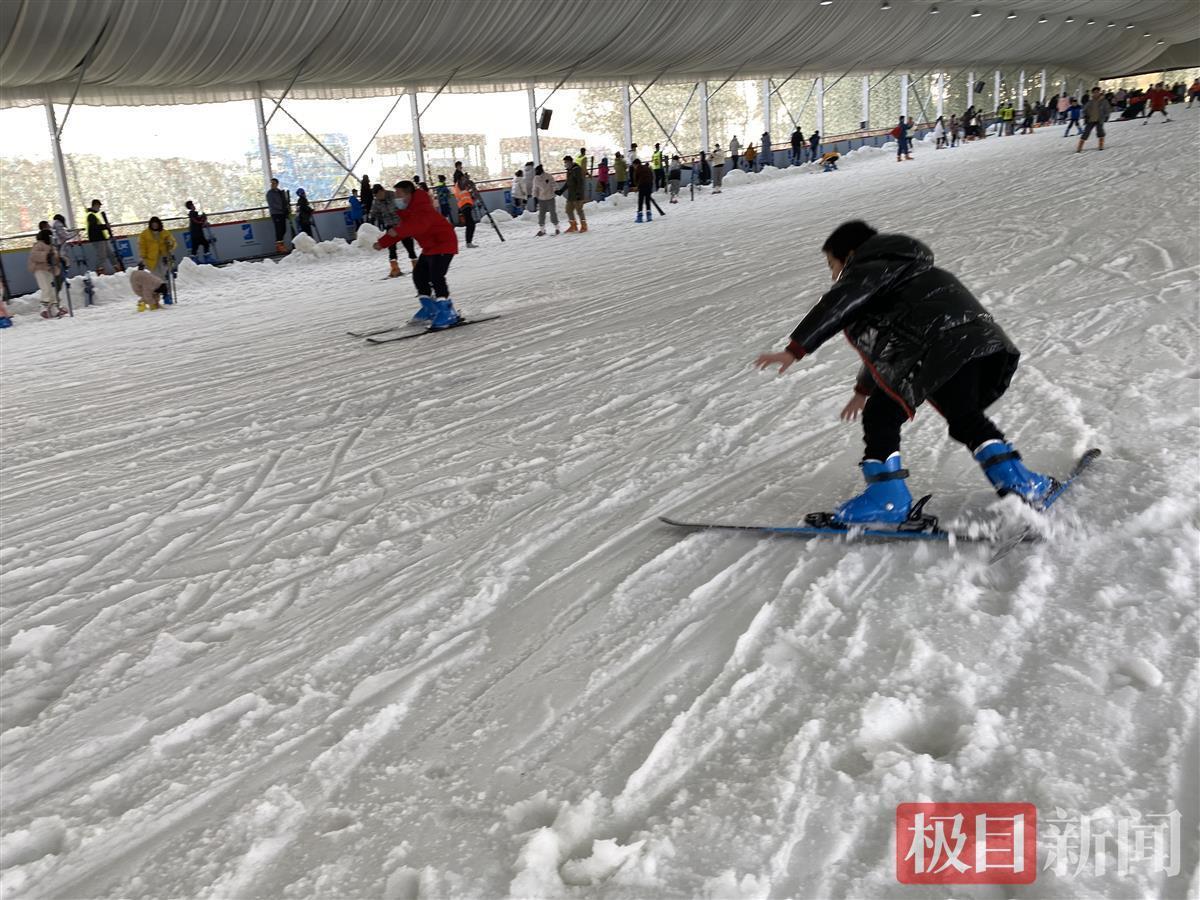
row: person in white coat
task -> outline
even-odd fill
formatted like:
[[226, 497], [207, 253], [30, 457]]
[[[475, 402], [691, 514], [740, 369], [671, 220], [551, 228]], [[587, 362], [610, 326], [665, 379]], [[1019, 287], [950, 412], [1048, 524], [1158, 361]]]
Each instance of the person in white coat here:
[[725, 162], [725, 154], [719, 143], [715, 144], [710, 157], [710, 162], [712, 174], [713, 194], [721, 193]]
[[943, 149], [948, 146], [947, 133], [944, 121], [944, 117], [939, 116], [936, 121], [933, 130], [933, 135], [935, 139], [935, 149]]
[[[740, 161], [741, 146], [735, 134], [730, 141], [728, 147], [729, 156], [731, 169], [738, 169]], [[719, 183], [714, 185], [719, 188]]]
[[516, 171], [512, 180], [510, 191], [514, 218], [523, 214], [525, 210], [525, 205], [527, 197], [527, 193], [524, 169]]
[[536, 235], [541, 236], [545, 235], [544, 224], [548, 213], [557, 236], [560, 232], [556, 208], [557, 183], [552, 176], [544, 171], [543, 167], [539, 165], [535, 169], [532, 185], [532, 198], [536, 200], [537, 208], [539, 229]]
[[524, 167], [524, 178], [525, 186], [526, 208], [530, 211], [536, 211], [537, 205], [536, 199], [533, 194], [533, 183], [535, 175], [535, 163], [528, 160]]

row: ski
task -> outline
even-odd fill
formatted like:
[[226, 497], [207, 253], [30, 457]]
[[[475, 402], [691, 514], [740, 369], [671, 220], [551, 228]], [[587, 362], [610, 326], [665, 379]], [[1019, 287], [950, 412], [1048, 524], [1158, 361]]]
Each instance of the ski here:
[[454, 324], [441, 329], [426, 328], [418, 331], [391, 336], [366, 337], [366, 342], [373, 344], [385, 344], [443, 332], [474, 324], [478, 324], [500, 318], [500, 314], [471, 319], [461, 318]]
[[[1093, 448], [1088, 450], [1080, 457], [1067, 475], [1042, 503], [1041, 510], [1046, 511], [1063, 496], [1075, 480], [1101, 456], [1101, 449]], [[1007, 556], [1021, 543], [1038, 539], [1032, 526], [1026, 526], [1000, 544], [991, 557], [990, 562], [995, 563]]]
[[[882, 527], [846, 527], [833, 522], [830, 513], [809, 513], [804, 524], [781, 524], [741, 523], [683, 520], [661, 515], [659, 520], [670, 526], [692, 530], [739, 531], [758, 535], [803, 538], [841, 538], [847, 541], [882, 542], [920, 542], [996, 544], [991, 563], [1001, 559], [1018, 546], [1040, 540], [1040, 535], [1031, 527], [1024, 527], [1011, 536], [1002, 537], [984, 532], [952, 531], [939, 527], [936, 517], [923, 515], [923, 507], [930, 497], [926, 496], [917, 501], [908, 522], [894, 528]], [[1046, 510], [1059, 500], [1069, 487], [1101, 454], [1100, 449], [1091, 449], [1081, 456], [1072, 469], [1043, 503], [1041, 509]]]
[[366, 338], [414, 327], [411, 323], [406, 325], [382, 326], [362, 331], [347, 331], [346, 334], [355, 338]]
[[992, 543], [996, 539], [991, 536], [952, 532], [937, 527], [911, 530], [884, 528], [849, 528], [832, 525], [785, 525], [729, 523], [679, 520], [666, 516], [659, 516], [660, 521], [672, 526], [693, 530], [728, 530], [741, 531], [759, 535], [772, 535], [799, 538], [843, 538], [847, 541], [882, 542], [942, 542]]

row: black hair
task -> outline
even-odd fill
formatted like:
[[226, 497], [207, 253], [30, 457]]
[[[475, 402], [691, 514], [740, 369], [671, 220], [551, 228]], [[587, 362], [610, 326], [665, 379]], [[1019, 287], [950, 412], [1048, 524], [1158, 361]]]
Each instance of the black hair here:
[[851, 220], [840, 225], [831, 233], [822, 246], [822, 250], [829, 253], [836, 259], [844, 263], [853, 251], [879, 232], [861, 220]]
[[544, 174], [544, 170], [543, 166], [539, 164], [535, 168], [535, 175], [540, 175]]
[[38, 232], [36, 236], [36, 240], [47, 244], [52, 244], [52, 234], [49, 230], [43, 229]]
[[157, 222], [161, 230], [163, 226], [161, 219], [157, 216], [152, 216], [148, 221], [148, 227], [154, 226], [152, 225]]
[[53, 216], [53, 220], [66, 224], [65, 218], [63, 214], [56, 214]]
[[378, 192], [384, 190], [383, 186], [377, 183], [372, 186], [372, 193]]
[[415, 193], [417, 189], [416, 185], [411, 180], [401, 180], [395, 184], [395, 191], [404, 191], [410, 194]]

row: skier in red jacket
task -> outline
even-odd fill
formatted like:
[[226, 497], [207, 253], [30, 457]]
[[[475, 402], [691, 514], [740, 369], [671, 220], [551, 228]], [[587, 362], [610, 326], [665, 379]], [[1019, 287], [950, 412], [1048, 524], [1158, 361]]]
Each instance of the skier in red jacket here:
[[1167, 111], [1167, 105], [1173, 92], [1165, 89], [1164, 82], [1153, 85], [1147, 93], [1150, 109], [1142, 123], [1146, 125], [1155, 112], [1161, 113], [1166, 121], [1170, 121], [1169, 115]]
[[422, 250], [413, 268], [413, 280], [419, 295], [420, 309], [411, 319], [415, 323], [429, 320], [431, 329], [438, 330], [457, 324], [459, 317], [450, 298], [446, 276], [450, 263], [458, 251], [458, 240], [453, 226], [434, 207], [428, 193], [419, 189], [410, 181], [401, 181], [396, 185], [395, 202], [400, 212], [400, 223], [387, 230], [373, 246], [377, 251], [392, 246], [405, 238], [413, 238]]

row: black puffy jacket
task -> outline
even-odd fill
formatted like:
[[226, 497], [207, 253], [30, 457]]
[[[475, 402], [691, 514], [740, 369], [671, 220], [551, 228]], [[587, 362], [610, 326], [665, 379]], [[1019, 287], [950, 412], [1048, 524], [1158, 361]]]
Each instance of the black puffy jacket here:
[[875, 383], [904, 406], [908, 416], [932, 393], [952, 378], [964, 364], [974, 359], [994, 357], [987, 369], [989, 382], [981, 386], [981, 407], [987, 407], [1005, 392], [1018, 365], [1019, 351], [976, 298], [951, 274], [935, 267], [932, 251], [920, 241], [902, 234], [878, 234], [861, 245], [849, 260], [837, 282], [811, 310], [793, 332], [791, 349], [811, 353], [841, 329], [861, 356]]

